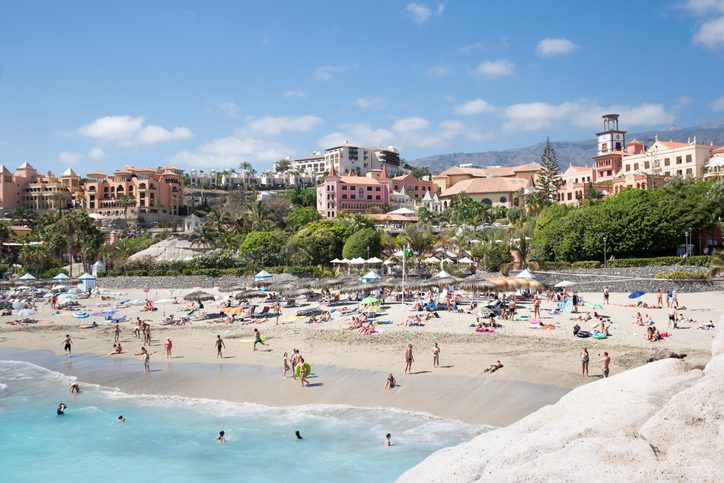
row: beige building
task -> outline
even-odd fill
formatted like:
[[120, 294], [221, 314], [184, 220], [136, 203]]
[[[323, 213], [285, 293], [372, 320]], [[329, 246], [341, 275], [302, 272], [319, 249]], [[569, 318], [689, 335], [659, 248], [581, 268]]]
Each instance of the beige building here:
[[460, 182], [473, 179], [484, 178], [518, 178], [528, 180], [533, 186], [535, 183], [535, 179], [542, 168], [540, 164], [535, 162], [531, 162], [523, 165], [511, 167], [475, 167], [467, 165], [453, 166], [432, 177], [432, 181], [436, 184], [441, 192], [443, 192]]
[[[628, 151], [624, 156], [621, 169], [618, 174], [623, 175], [637, 173], [650, 174], [666, 176], [675, 176], [703, 178], [706, 166], [714, 151], [720, 147], [709, 144], [698, 144], [695, 139], [685, 142], [661, 141], [657, 136], [654, 143], [646, 150], [640, 142], [632, 142]], [[638, 143], [635, 147], [631, 145]]]
[[509, 207], [517, 206], [521, 201], [518, 195], [521, 191], [525, 191], [533, 187], [531, 180], [526, 178], [511, 177], [509, 178], [472, 178], [457, 182], [452, 186], [442, 191], [439, 197], [443, 210], [449, 207], [453, 197], [460, 194], [464, 194], [473, 200], [487, 205]]
[[719, 181], [724, 181], [724, 147], [720, 147], [712, 151], [712, 156], [704, 168], [704, 179], [711, 179]]

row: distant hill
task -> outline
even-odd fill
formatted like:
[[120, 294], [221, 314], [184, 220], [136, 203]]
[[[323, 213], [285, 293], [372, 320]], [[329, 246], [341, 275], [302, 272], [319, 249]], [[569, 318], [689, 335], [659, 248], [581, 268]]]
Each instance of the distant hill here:
[[[432, 172], [439, 172], [451, 166], [455, 166], [464, 163], [470, 163], [481, 166], [497, 165], [502, 166], [512, 166], [539, 160], [545, 143], [541, 142], [527, 147], [498, 151], [492, 151], [477, 153], [453, 153], [433, 155], [414, 160], [409, 163], [417, 167], [427, 166]], [[657, 133], [662, 140], [672, 140], [682, 142], [695, 137], [699, 143], [708, 143], [712, 142], [717, 145], [724, 145], [724, 120], [700, 126], [682, 128], [677, 128], [661, 131], [649, 131], [634, 133], [627, 133], [627, 141], [634, 139], [645, 141], [652, 140]], [[592, 157], [595, 151], [595, 140], [592, 136], [590, 140], [567, 142], [552, 142], [558, 156], [559, 164], [563, 170], [570, 164], [582, 166], [590, 165]]]

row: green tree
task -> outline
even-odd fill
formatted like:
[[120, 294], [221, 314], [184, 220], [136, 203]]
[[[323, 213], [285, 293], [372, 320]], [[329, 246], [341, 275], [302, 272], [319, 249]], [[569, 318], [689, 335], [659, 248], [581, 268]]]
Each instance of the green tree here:
[[538, 191], [542, 193], [545, 199], [552, 203], [556, 200], [557, 190], [561, 180], [559, 174], [559, 167], [555, 151], [549, 139], [546, 140], [540, 162], [542, 168], [536, 180], [536, 184]]
[[507, 267], [513, 260], [507, 240], [499, 240], [500, 244], [494, 241], [483, 243], [473, 248], [471, 251], [472, 256], [479, 264], [480, 268], [486, 271], [495, 272]]
[[252, 230], [256, 230], [260, 229], [264, 227], [266, 221], [269, 221], [269, 212], [265, 206], [263, 201], [255, 201], [250, 204], [248, 208], [249, 221], [251, 226]]
[[279, 229], [272, 231], [251, 231], [245, 237], [240, 247], [240, 252], [247, 257], [253, 262], [258, 262], [264, 265], [268, 265], [272, 266], [277, 265], [284, 259], [285, 253], [284, 248], [286, 244], [287, 234]]
[[342, 240], [340, 240], [331, 225], [316, 225], [311, 228], [305, 227], [299, 230], [292, 238], [288, 246], [291, 262], [298, 265], [328, 265], [332, 259], [342, 257]]
[[343, 254], [344, 258], [351, 259], [359, 257], [367, 259], [368, 257], [379, 256], [381, 253], [381, 237], [379, 232], [372, 228], [362, 228], [351, 235], [347, 240], [343, 248]]
[[421, 259], [424, 253], [432, 249], [434, 245], [435, 237], [433, 236], [431, 227], [429, 224], [421, 223], [411, 224], [407, 226], [401, 236], [403, 243], [409, 247], [418, 258], [418, 262]]
[[293, 231], [296, 231], [301, 228], [310, 223], [321, 219], [321, 216], [317, 210], [313, 207], [297, 206], [292, 209], [285, 219], [286, 226]]
[[124, 219], [127, 223], [128, 219], [128, 209], [134, 202], [134, 200], [129, 196], [125, 194], [118, 196], [117, 201], [124, 210]]
[[713, 253], [711, 257], [709, 270], [708, 273], [708, 278], [712, 279], [724, 270], [724, 254], [720, 251]]

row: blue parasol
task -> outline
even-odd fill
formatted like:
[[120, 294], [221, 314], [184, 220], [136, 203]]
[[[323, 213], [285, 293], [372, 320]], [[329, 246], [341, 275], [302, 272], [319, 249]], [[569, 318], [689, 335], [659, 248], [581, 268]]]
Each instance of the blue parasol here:
[[635, 291], [628, 295], [629, 300], [630, 299], [633, 299], [638, 298], [645, 294], [645, 292], [640, 290], [639, 291]]

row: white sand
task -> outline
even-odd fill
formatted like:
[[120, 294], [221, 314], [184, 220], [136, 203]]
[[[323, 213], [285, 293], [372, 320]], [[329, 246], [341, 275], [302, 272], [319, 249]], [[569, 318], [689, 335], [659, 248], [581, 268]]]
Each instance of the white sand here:
[[554, 405], [543, 408], [511, 426], [484, 434], [467, 443], [441, 450], [401, 476], [399, 482], [546, 481], [724, 481], [724, 340], [724, 331], [719, 326], [717, 337], [712, 345], [712, 358], [704, 370], [675, 359], [662, 360], [574, 389]]

